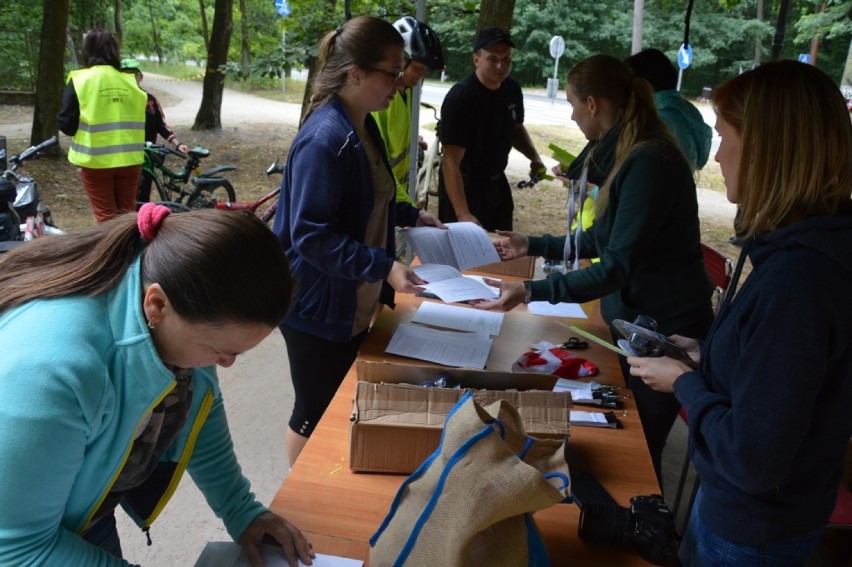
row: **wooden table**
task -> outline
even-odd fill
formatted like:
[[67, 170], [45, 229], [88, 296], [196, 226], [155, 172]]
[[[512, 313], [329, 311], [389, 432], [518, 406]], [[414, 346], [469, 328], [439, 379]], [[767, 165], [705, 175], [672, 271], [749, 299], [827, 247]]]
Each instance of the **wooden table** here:
[[[317, 552], [366, 560], [369, 553], [368, 541], [382, 521], [398, 488], [406, 476], [354, 473], [348, 467], [349, 425], [356, 377], [353, 369], [347, 376], [271, 505], [272, 510], [285, 517], [305, 533]], [[590, 471], [621, 506], [628, 506], [630, 496], [660, 493], [634, 401], [631, 397], [625, 403], [626, 415], [619, 417], [620, 426], [617, 430], [586, 427], [572, 427], [569, 443], [569, 463], [572, 473]], [[579, 508], [573, 504], [560, 504], [534, 514], [554, 565], [647, 565], [633, 552], [588, 546], [578, 538]], [[530, 315], [522, 305], [508, 313], [487, 361], [487, 369], [509, 371], [512, 363], [530, 345], [542, 340], [558, 344], [573, 334], [553, 318]], [[383, 352], [397, 324], [410, 321], [422, 299], [398, 295], [395, 311], [385, 309], [362, 347], [359, 358], [372, 361], [383, 360], [402, 364], [423, 363]], [[594, 379], [602, 384], [624, 385], [615, 353], [593, 344], [581, 354], [597, 364], [602, 372]], [[564, 319], [565, 323], [577, 325], [603, 338], [610, 338], [609, 330], [600, 317], [596, 301], [583, 306], [590, 319]]]

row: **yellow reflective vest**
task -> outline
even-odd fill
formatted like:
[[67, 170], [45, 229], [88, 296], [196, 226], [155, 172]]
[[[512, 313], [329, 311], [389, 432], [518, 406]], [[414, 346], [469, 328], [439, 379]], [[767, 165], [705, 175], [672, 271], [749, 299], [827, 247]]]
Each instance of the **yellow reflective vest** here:
[[142, 164], [145, 129], [145, 110], [148, 96], [138, 87], [134, 75], [123, 73], [108, 65], [98, 65], [93, 67], [69, 72], [68, 81], [72, 81], [80, 106], [79, 126], [73, 137], [68, 156], [70, 162], [80, 167], [102, 169]]
[[397, 187], [396, 202], [413, 203], [408, 193], [409, 168], [410, 164], [409, 154], [412, 114], [411, 103], [412, 93], [410, 88], [405, 90], [405, 97], [398, 91], [386, 109], [372, 113], [384, 142]]

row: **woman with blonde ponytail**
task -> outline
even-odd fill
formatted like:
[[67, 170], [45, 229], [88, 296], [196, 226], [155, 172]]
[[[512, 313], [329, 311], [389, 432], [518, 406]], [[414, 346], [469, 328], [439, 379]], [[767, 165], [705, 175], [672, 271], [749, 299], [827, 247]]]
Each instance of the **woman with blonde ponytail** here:
[[[599, 298], [603, 319], [611, 324], [614, 319], [633, 321], [639, 314], [655, 318], [659, 332], [669, 335], [689, 328], [690, 336], [704, 337], [712, 324], [711, 285], [703, 264], [696, 192], [691, 168], [655, 111], [651, 84], [635, 75], [619, 58], [601, 54], [584, 59], [570, 70], [567, 80], [567, 98], [573, 109], [572, 118], [590, 142], [565, 176], [577, 180], [582, 194], [588, 184], [599, 185], [594, 222], [590, 228], [571, 235], [530, 237], [507, 231], [495, 245], [504, 260], [530, 255], [566, 261], [566, 268], [576, 259], [600, 257], [600, 262], [582, 269], [551, 273], [545, 279], [520, 283], [502, 282], [501, 298], [495, 301], [478, 304], [479, 308], [505, 311], [528, 301], [584, 302]], [[630, 374], [625, 361], [621, 359], [626, 382], [634, 392], [652, 458], [659, 480], [662, 450], [680, 407], [673, 395], [654, 391]]]

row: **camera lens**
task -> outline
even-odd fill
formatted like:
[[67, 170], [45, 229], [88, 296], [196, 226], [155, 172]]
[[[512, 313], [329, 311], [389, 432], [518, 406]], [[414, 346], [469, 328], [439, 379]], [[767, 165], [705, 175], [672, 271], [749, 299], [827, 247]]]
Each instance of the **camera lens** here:
[[583, 540], [596, 545], [625, 545], [633, 543], [634, 528], [631, 510], [610, 503], [588, 502], [581, 508], [579, 527], [579, 535]]

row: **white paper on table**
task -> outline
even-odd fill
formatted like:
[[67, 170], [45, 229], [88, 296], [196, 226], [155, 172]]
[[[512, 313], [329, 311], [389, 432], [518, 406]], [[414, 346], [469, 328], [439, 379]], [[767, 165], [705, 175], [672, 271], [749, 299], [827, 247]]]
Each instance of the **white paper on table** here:
[[384, 352], [456, 367], [463, 367], [484, 369], [492, 345], [492, 341], [487, 333], [477, 332], [470, 333], [453, 331], [438, 330], [410, 324], [403, 323], [398, 326]]
[[493, 243], [481, 226], [471, 222], [457, 222], [455, 223], [445, 223], [447, 230], [434, 227], [411, 227], [402, 231], [403, 236], [423, 264], [442, 264], [451, 266], [460, 271], [501, 261]]
[[[243, 554], [239, 545], [232, 542], [208, 542], [194, 567], [250, 567], [250, 564]], [[317, 554], [312, 563], [312, 567], [363, 567], [363, 561], [321, 554]], [[266, 567], [290, 567], [281, 553], [280, 548], [270, 545], [262, 544], [258, 546]], [[306, 565], [299, 560], [298, 565], [301, 567]]]
[[477, 310], [469, 307], [452, 306], [433, 302], [422, 302], [412, 319], [412, 323], [417, 323], [453, 329], [461, 331], [482, 332], [495, 336], [499, 334], [504, 317], [504, 313]]
[[500, 296], [498, 288], [492, 287], [484, 283], [482, 277], [463, 275], [452, 266], [436, 264], [427, 264], [411, 267], [427, 284], [420, 285], [425, 291], [436, 296], [445, 302], [461, 302], [480, 299], [487, 300], [493, 300]]
[[545, 301], [533, 301], [528, 304], [529, 312], [536, 315], [554, 316], [561, 317], [586, 319], [587, 317], [579, 303], [573, 303], [561, 302], [555, 305]]

